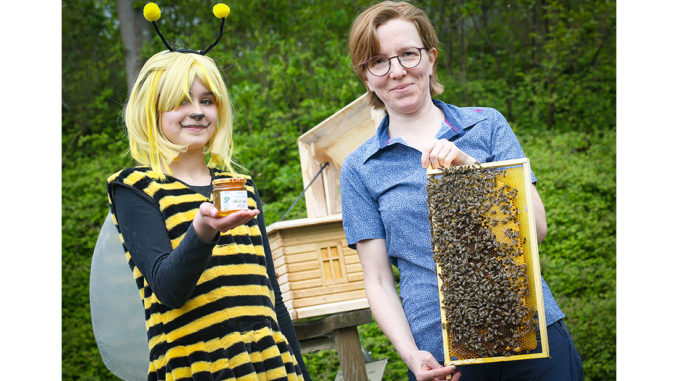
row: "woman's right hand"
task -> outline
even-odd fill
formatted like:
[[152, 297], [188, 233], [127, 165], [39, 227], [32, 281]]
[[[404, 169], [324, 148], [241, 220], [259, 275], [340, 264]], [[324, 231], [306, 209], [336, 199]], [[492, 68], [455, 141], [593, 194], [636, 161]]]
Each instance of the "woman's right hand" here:
[[448, 366], [444, 367], [440, 365], [430, 353], [426, 351], [417, 350], [410, 353], [405, 361], [409, 368], [414, 374], [417, 381], [444, 381], [447, 375], [452, 374], [452, 381], [459, 381], [462, 372], [456, 371], [455, 366]]
[[215, 237], [218, 232], [225, 232], [248, 222], [261, 212], [257, 209], [251, 209], [239, 211], [232, 213], [227, 216], [221, 217], [217, 216], [218, 210], [212, 203], [207, 202], [203, 202], [200, 206], [193, 221], [193, 227], [198, 236], [205, 242], [211, 242]]
[[476, 162], [475, 159], [461, 150], [452, 142], [445, 139], [435, 139], [427, 144], [423, 149], [421, 157], [421, 163], [423, 168], [427, 168], [429, 165], [433, 168], [447, 168], [453, 165], [470, 165]]

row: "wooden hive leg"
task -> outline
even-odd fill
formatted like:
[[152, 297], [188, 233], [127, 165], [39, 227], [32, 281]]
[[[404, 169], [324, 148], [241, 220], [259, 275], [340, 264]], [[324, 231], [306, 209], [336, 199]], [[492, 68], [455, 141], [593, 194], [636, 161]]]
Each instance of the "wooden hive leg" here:
[[365, 366], [365, 362], [360, 344], [357, 328], [354, 325], [349, 327], [339, 328], [333, 332], [334, 338], [338, 353], [339, 360], [343, 375], [344, 381], [367, 381], [367, 375]]

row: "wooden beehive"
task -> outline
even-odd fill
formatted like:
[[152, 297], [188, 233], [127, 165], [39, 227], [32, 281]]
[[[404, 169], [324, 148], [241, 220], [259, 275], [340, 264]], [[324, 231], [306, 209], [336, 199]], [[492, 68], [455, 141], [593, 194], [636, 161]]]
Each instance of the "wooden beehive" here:
[[356, 252], [348, 247], [342, 227], [340, 191], [339, 186], [341, 166], [346, 156], [374, 134], [385, 113], [371, 109], [366, 93], [301, 136], [298, 141], [304, 189], [308, 186], [324, 165], [328, 163], [305, 193], [308, 218], [272, 223], [267, 229], [275, 267], [284, 302], [293, 320], [360, 309], [369, 308], [364, 288], [362, 269]]
[[339, 188], [340, 170], [344, 159], [361, 144], [374, 135], [379, 124], [385, 115], [384, 110], [375, 110], [369, 106], [369, 99], [366, 93], [298, 138], [298, 142], [304, 187], [306, 187], [325, 162], [330, 164], [323, 170], [320, 176], [305, 193], [307, 212], [309, 218], [326, 216], [341, 213], [341, 201]]
[[284, 302], [293, 320], [364, 308], [368, 307], [364, 289], [362, 269], [356, 252], [348, 247], [342, 228], [341, 214], [310, 219], [309, 218], [277, 222], [267, 228], [277, 276]]

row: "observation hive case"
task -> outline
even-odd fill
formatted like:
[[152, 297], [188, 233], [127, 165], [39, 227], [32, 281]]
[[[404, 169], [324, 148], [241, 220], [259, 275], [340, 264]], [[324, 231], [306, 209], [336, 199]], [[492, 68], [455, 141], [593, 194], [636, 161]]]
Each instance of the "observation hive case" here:
[[[535, 219], [531, 198], [531, 174], [528, 159], [511, 160], [434, 170], [429, 169], [427, 190], [432, 243], [438, 278], [445, 365], [484, 363], [548, 357], [549, 353], [539, 261]], [[537, 351], [539, 337], [542, 347]]]

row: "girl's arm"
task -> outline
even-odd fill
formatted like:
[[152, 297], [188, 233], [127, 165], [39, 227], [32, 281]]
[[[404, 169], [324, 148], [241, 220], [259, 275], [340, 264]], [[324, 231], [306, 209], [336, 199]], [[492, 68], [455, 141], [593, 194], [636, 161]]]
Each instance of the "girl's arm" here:
[[126, 246], [129, 251], [134, 263], [139, 269], [155, 294], [162, 303], [173, 308], [177, 308], [183, 305], [189, 298], [200, 276], [206, 267], [216, 240], [205, 242], [199, 238], [191, 224], [181, 243], [173, 250], [165, 225], [164, 219], [161, 213], [151, 201], [133, 189], [122, 186], [113, 186], [112, 195], [115, 201], [117, 221]]
[[200, 276], [206, 268], [220, 231], [226, 231], [245, 223], [258, 214], [259, 210], [240, 211], [225, 217], [215, 217], [217, 211], [213, 205], [206, 202], [201, 205], [194, 219], [177, 248], [173, 250], [167, 233], [163, 216], [154, 203], [137, 191], [126, 187], [113, 185], [112, 194], [116, 207], [116, 217], [127, 248], [133, 260], [160, 301], [167, 306], [174, 308], [180, 307], [188, 301]]

